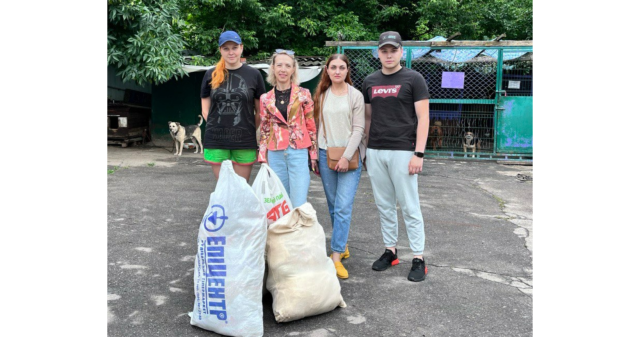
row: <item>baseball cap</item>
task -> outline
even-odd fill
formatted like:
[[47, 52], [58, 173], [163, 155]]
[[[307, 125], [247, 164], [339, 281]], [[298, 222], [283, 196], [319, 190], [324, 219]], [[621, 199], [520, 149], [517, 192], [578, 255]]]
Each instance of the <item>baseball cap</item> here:
[[391, 45], [396, 48], [397, 48], [402, 45], [402, 41], [401, 37], [399, 33], [394, 31], [388, 31], [381, 34], [380, 33], [378, 47], [380, 48], [387, 44]]
[[240, 36], [234, 31], [225, 31], [220, 35], [219, 40], [219, 46], [221, 46], [225, 43], [229, 41], [236, 42], [234, 43], [241, 44], [242, 42]]

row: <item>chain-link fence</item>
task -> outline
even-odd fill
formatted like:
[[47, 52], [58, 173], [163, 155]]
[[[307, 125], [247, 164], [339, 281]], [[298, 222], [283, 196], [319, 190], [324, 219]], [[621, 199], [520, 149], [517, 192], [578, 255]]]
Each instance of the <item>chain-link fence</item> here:
[[[369, 48], [367, 49], [345, 49], [344, 54], [349, 60], [351, 68], [351, 78], [353, 82], [353, 86], [360, 90], [361, 90], [364, 79], [370, 74], [380, 69], [381, 67], [380, 61], [372, 55], [372, 51], [376, 50]], [[403, 66], [406, 64], [403, 60], [402, 62]]]
[[[495, 139], [501, 136], [496, 129], [496, 120], [499, 110], [505, 110], [498, 106], [500, 96], [533, 96], [533, 54], [532, 47], [526, 48], [458, 48], [418, 47], [404, 46], [401, 64], [418, 72], [425, 78], [430, 94], [430, 128], [426, 151], [432, 154], [465, 155], [465, 150], [488, 155], [484, 156], [479, 155], [477, 159], [495, 159], [496, 154]], [[349, 59], [351, 66], [351, 78], [355, 87], [361, 90], [365, 77], [381, 68], [376, 45], [351, 47], [346, 45], [340, 49]]]
[[430, 103], [430, 127], [427, 145], [426, 149], [432, 151], [464, 151], [463, 143], [466, 141], [465, 137], [467, 132], [471, 132], [473, 137], [472, 142], [477, 144], [475, 149], [479, 152], [492, 152], [494, 141], [494, 106], [486, 104], [460, 104], [438, 103]]
[[529, 52], [518, 58], [505, 61], [502, 70], [502, 87], [505, 91], [507, 96], [533, 96], [533, 52]]
[[431, 99], [493, 99], [495, 94], [497, 68], [497, 61], [491, 57], [479, 55], [477, 51], [459, 50], [452, 54], [446, 59], [439, 58], [435, 55], [442, 53], [436, 51], [411, 61], [411, 68], [422, 74], [428, 84]]

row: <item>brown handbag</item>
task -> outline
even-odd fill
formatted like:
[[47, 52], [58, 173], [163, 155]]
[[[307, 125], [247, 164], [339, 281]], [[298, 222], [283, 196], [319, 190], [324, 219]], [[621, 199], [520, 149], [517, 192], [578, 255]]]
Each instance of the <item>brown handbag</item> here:
[[[327, 162], [328, 166], [331, 170], [335, 170], [335, 167], [340, 159], [342, 158], [343, 154], [347, 147], [327, 147]], [[349, 162], [348, 170], [353, 170], [358, 168], [359, 162], [359, 149], [356, 150], [352, 158]]]
[[[342, 157], [347, 147], [331, 147], [327, 146], [327, 164], [330, 169], [334, 170], [339, 161]], [[357, 147], [356, 150], [350, 161], [349, 160], [348, 170], [356, 170], [359, 166], [359, 150]], [[320, 114], [322, 121], [323, 131], [323, 135], [328, 145], [328, 142], [326, 136], [326, 130], [323, 113], [324, 93], [323, 93], [320, 100]]]

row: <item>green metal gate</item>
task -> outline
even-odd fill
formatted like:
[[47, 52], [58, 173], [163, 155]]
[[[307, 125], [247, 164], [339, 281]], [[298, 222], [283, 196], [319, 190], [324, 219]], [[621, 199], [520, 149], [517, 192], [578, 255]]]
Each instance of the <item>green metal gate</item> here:
[[[441, 41], [403, 41], [404, 56], [400, 64], [421, 73], [427, 82], [430, 94], [430, 129], [425, 153], [426, 157], [466, 158], [484, 160], [530, 161], [533, 157], [533, 127], [532, 122], [533, 108], [533, 41], [459, 41], [447, 42]], [[327, 46], [338, 47], [338, 53], [343, 53], [349, 58], [352, 68], [351, 76], [355, 87], [360, 89], [366, 76], [381, 68], [377, 55], [377, 42], [327, 42]], [[465, 135], [469, 132], [475, 141], [475, 154], [470, 147], [464, 152]]]

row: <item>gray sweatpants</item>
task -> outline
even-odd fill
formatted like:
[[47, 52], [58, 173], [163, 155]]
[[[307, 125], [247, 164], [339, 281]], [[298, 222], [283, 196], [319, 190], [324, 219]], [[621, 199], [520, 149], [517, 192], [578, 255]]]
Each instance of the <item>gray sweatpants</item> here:
[[383, 239], [385, 247], [396, 247], [398, 234], [398, 224], [396, 204], [399, 203], [403, 216], [411, 249], [414, 255], [423, 255], [425, 239], [424, 223], [420, 207], [417, 179], [419, 174], [409, 175], [408, 166], [413, 155], [412, 151], [366, 149], [366, 164], [379, 214]]

